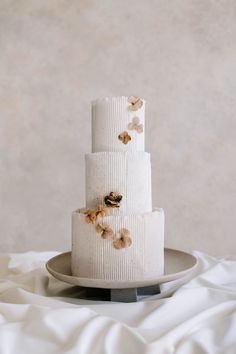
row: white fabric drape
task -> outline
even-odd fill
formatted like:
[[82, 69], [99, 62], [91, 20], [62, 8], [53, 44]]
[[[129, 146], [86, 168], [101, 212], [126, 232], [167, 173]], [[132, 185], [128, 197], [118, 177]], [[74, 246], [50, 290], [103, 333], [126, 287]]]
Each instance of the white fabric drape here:
[[30, 252], [22, 254], [1, 254], [0, 259], [0, 354], [52, 353], [81, 354], [188, 354], [214, 354], [218, 353], [227, 354], [236, 354], [236, 259], [227, 257], [215, 258], [199, 252], [194, 252], [199, 258], [199, 264], [191, 279], [185, 279], [167, 284], [162, 287], [162, 297], [157, 295], [146, 298], [137, 303], [114, 303], [98, 301], [90, 301], [76, 298], [80, 289], [54, 279], [45, 269], [45, 262], [58, 253], [55, 252]]

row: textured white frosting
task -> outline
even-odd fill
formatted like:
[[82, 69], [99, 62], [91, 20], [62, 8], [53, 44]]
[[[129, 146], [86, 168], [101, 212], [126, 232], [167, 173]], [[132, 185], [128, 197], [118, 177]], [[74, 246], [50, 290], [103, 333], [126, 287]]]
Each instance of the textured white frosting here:
[[[120, 97], [116, 97], [99, 99], [92, 102], [92, 152], [109, 151], [144, 151], [144, 141], [145, 131], [139, 134], [134, 130], [129, 130], [128, 125], [134, 117], [138, 117], [145, 130], [145, 102], [143, 99], [143, 106], [136, 111], [130, 111], [129, 108], [130, 104], [128, 101], [128, 97], [122, 96]], [[118, 135], [124, 131], [127, 131], [131, 137], [131, 141], [125, 145], [118, 139]]]
[[104, 197], [111, 192], [119, 192], [123, 197], [119, 208], [109, 208], [112, 215], [117, 214], [143, 213], [152, 211], [151, 173], [150, 154], [145, 152], [102, 152], [98, 153], [87, 154], [85, 159], [86, 163], [86, 208], [94, 208], [99, 204], [103, 203]]
[[130, 247], [119, 249], [114, 248], [112, 238], [104, 239], [96, 232], [94, 224], [87, 224], [84, 220], [84, 215], [74, 211], [72, 218], [72, 272], [74, 276], [110, 280], [142, 280], [154, 278], [163, 274], [164, 270], [164, 213], [162, 209], [157, 210], [149, 213], [118, 216], [108, 216], [103, 218], [102, 222], [109, 224], [115, 233], [122, 228], [127, 228], [130, 232], [132, 243]]
[[[164, 270], [164, 213], [162, 209], [152, 211], [151, 171], [150, 154], [144, 151], [145, 107], [144, 99], [142, 107], [135, 111], [129, 109], [128, 97], [123, 96], [100, 99], [92, 102], [92, 153], [85, 156], [86, 170], [86, 208], [94, 208], [99, 204], [104, 204], [104, 197], [113, 192], [118, 192], [123, 197], [119, 208], [109, 208], [110, 215], [97, 221], [108, 224], [116, 234], [123, 228], [129, 230], [132, 243], [130, 247], [119, 249], [114, 248], [112, 238], [104, 239], [96, 231], [95, 225], [85, 223], [85, 214], [74, 212], [72, 218], [72, 271], [75, 276], [108, 280], [119, 280], [126, 281], [151, 279], [163, 274]], [[140, 120], [136, 124], [142, 124], [143, 132], [139, 133], [135, 130], [130, 129], [130, 124], [136, 116]], [[130, 135], [131, 139], [126, 145], [118, 137], [124, 130]]]

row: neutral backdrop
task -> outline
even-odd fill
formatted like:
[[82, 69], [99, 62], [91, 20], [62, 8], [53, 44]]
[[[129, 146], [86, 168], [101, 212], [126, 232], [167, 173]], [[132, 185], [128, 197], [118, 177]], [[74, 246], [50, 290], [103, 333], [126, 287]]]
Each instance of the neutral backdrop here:
[[118, 95], [138, 95], [146, 99], [146, 149], [152, 155], [153, 187], [153, 205], [164, 207], [166, 215], [166, 246], [187, 250], [197, 249], [213, 254], [224, 255], [236, 253], [236, 81], [236, 0], [159, 0], [155, 1], [75, 0], [0, 0], [0, 231], [0, 250], [14, 252], [33, 250], [69, 250], [71, 246], [71, 211], [84, 205], [84, 154], [91, 151], [90, 101], [98, 97]]

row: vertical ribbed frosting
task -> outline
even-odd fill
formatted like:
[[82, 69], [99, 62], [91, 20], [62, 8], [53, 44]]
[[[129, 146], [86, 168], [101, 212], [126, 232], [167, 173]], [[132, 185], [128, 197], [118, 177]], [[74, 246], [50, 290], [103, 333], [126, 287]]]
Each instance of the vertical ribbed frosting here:
[[[144, 140], [145, 132], [139, 134], [137, 131], [128, 129], [128, 124], [131, 123], [134, 117], [138, 117], [144, 129], [145, 129], [145, 101], [143, 100], [143, 104], [141, 108], [136, 111], [131, 111], [129, 108], [130, 104], [127, 96], [122, 96], [120, 97], [104, 98], [96, 100], [92, 102], [92, 152], [113, 151], [144, 151]], [[127, 144], [123, 144], [118, 138], [118, 135], [126, 130], [131, 137], [131, 141]]]
[[103, 204], [104, 197], [111, 192], [119, 192], [123, 197], [119, 208], [110, 208], [110, 214], [125, 214], [151, 212], [152, 208], [151, 181], [151, 171], [150, 154], [145, 152], [102, 152], [96, 153], [87, 154], [85, 159], [86, 165], [86, 208], [94, 208], [99, 204]]
[[[129, 281], [149, 279], [163, 274], [164, 258], [164, 213], [162, 209], [152, 211], [151, 180], [151, 170], [150, 155], [144, 151], [145, 109], [145, 101], [134, 97], [130, 98], [124, 96], [120, 97], [104, 98], [92, 102], [92, 153], [86, 155], [85, 159], [86, 165], [86, 209], [73, 213], [72, 224], [72, 272], [75, 276], [100, 279]], [[96, 210], [99, 204], [105, 204], [109, 209], [109, 215], [99, 215]], [[123, 197], [116, 207], [110, 203], [109, 197], [115, 194]], [[128, 143], [124, 144], [119, 135], [125, 132], [129, 137]], [[103, 228], [111, 230], [108, 236], [103, 235]], [[125, 235], [129, 237], [129, 242], [125, 244]], [[94, 215], [92, 220], [88, 214]]]
[[163, 274], [164, 258], [164, 213], [162, 209], [149, 213], [135, 215], [119, 216], [106, 216], [103, 221], [111, 226], [116, 233], [125, 226], [129, 230], [132, 238], [132, 246], [118, 250], [113, 247], [113, 239], [103, 239], [95, 230], [94, 225], [89, 225], [84, 222], [84, 215], [79, 213], [73, 213], [72, 219], [73, 221], [72, 244], [72, 271], [75, 276], [109, 280], [125, 280], [130, 281], [134, 280], [149, 279]]

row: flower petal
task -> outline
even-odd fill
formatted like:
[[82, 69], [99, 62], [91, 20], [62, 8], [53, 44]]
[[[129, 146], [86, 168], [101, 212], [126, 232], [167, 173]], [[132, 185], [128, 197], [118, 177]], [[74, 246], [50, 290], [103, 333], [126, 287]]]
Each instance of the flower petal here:
[[138, 99], [138, 97], [134, 96], [129, 96], [128, 98], [128, 102], [132, 104], [134, 104]]
[[135, 111], [141, 108], [143, 104], [142, 100], [141, 99], [137, 99], [139, 100], [133, 104], [133, 111]]
[[132, 239], [129, 237], [125, 237], [124, 240], [124, 248], [130, 247], [132, 243]]
[[129, 123], [127, 127], [129, 130], [133, 130], [134, 128], [134, 126], [132, 122], [130, 123]]
[[133, 124], [136, 125], [140, 123], [140, 121], [139, 117], [134, 117], [132, 121]]
[[102, 233], [104, 230], [104, 226], [102, 224], [98, 223], [97, 223], [95, 228], [98, 233]]
[[122, 237], [126, 237], [130, 236], [130, 233], [128, 229], [124, 228], [122, 228], [119, 232], [119, 233], [121, 236]]
[[144, 125], [140, 124], [136, 126], [136, 129], [137, 133], [140, 133], [138, 134], [143, 133], [143, 126]]
[[96, 215], [100, 217], [105, 217], [105, 216], [109, 215], [109, 209], [105, 206], [101, 204], [99, 204], [96, 209]]
[[104, 229], [104, 232], [103, 230], [101, 237], [102, 235], [102, 238], [106, 239], [113, 236], [113, 234], [114, 234], [112, 229], [109, 227], [108, 227]]
[[123, 248], [122, 245], [122, 240], [120, 239], [116, 239], [118, 240], [113, 241], [113, 245], [116, 249], [120, 249]]

